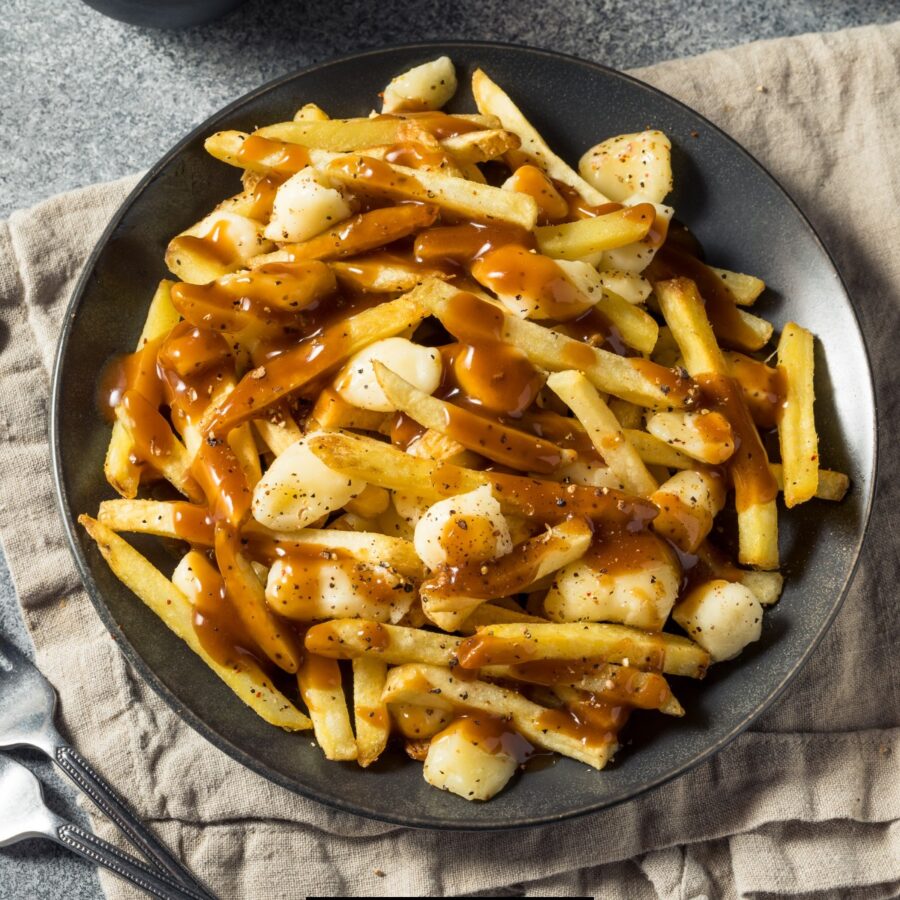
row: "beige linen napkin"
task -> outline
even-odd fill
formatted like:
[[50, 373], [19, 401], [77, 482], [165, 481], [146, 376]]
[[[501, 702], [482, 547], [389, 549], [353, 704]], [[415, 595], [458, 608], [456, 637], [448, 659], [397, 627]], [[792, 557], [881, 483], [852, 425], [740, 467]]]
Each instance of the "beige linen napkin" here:
[[[616, 809], [548, 828], [493, 834], [450, 834], [391, 827], [329, 810], [272, 785], [241, 767], [191, 731], [131, 672], [79, 586], [53, 503], [46, 434], [48, 375], [59, 325], [79, 267], [134, 178], [54, 198], [0, 226], [0, 533], [42, 667], [60, 692], [65, 725], [74, 739], [165, 838], [225, 898], [292, 898], [313, 895], [448, 895], [513, 887], [531, 896], [589, 894], [606, 898], [804, 897], [889, 898], [900, 892], [900, 743], [898, 739], [900, 676], [896, 659], [898, 553], [888, 517], [900, 502], [900, 457], [884, 439], [878, 501], [862, 566], [839, 618], [797, 681], [773, 710], [709, 763], [661, 789]], [[899, 25], [760, 43], [642, 70], [636, 74], [688, 103], [725, 128], [768, 166], [806, 210], [837, 259], [861, 313], [877, 377], [884, 438], [900, 415], [900, 388], [892, 377], [900, 332], [900, 240], [896, 221], [900, 204]], [[109, 898], [133, 896], [121, 882], [102, 876]], [[112, 838], [111, 826], [97, 819], [98, 833]]]

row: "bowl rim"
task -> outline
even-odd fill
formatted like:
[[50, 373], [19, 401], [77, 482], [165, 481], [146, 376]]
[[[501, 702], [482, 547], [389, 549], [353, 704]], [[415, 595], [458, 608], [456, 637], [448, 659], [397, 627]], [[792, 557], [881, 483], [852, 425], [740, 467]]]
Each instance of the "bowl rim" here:
[[[178, 717], [210, 743], [247, 768], [279, 786], [336, 810], [364, 818], [415, 828], [456, 831], [502, 831], [546, 825], [590, 814], [628, 802], [689, 772], [726, 747], [774, 704], [802, 669], [836, 618], [856, 575], [871, 518], [878, 473], [879, 444], [878, 405], [870, 354], [853, 299], [829, 250], [798, 203], [760, 161], [720, 127], [678, 99], [633, 76], [574, 55], [510, 42], [454, 39], [404, 43], [345, 54], [281, 75], [246, 93], [216, 111], [186, 135], [150, 167], [116, 210], [86, 261], [66, 307], [54, 361], [48, 417], [53, 483], [56, 503], [78, 573], [96, 611], [129, 663]], [[847, 301], [862, 349], [873, 412], [871, 427], [871, 472], [851, 567], [828, 612], [802, 654], [793, 663], [777, 686], [731, 729], [697, 755], [651, 779], [636, 789], [627, 789], [579, 807], [549, 815], [516, 817], [502, 824], [481, 821], [476, 815], [447, 822], [428, 816], [393, 816], [390, 811], [365, 808], [299, 783], [268, 766], [212, 728], [169, 689], [134, 648], [111, 613], [94, 581], [69, 504], [64, 480], [60, 434], [61, 396], [66, 355], [73, 325], [100, 256], [128, 211], [157, 176], [179, 157], [185, 147], [209, 132], [216, 122], [238, 111], [243, 105], [302, 76], [345, 63], [402, 51], [451, 51], [455, 48], [491, 52], [498, 49], [582, 66], [656, 96], [676, 106], [719, 135], [767, 178], [802, 220], [830, 268]]]

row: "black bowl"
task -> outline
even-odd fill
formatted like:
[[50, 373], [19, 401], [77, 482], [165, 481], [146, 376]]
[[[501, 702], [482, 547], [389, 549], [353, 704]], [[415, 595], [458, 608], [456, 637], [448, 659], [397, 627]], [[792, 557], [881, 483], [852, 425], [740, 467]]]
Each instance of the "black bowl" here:
[[[855, 567], [869, 512], [875, 468], [875, 405], [866, 351], [854, 311], [831, 260], [803, 214], [764, 169], [724, 133], [691, 110], [650, 87], [609, 69], [553, 53], [500, 45], [450, 42], [376, 51], [320, 65], [269, 84], [230, 105], [186, 138], [158, 163], [124, 203], [100, 241], [73, 296], [60, 341], [53, 391], [52, 447], [59, 502], [79, 570], [97, 610], [134, 666], [185, 721], [229, 755], [275, 782], [340, 809], [401, 824], [449, 828], [501, 828], [551, 822], [622, 802], [679, 774], [719, 750], [760, 715], [799, 670], [835, 616]], [[688, 710], [684, 720], [638, 715], [614, 764], [600, 774], [568, 759], [524, 776], [488, 804], [475, 805], [426, 785], [418, 765], [397, 754], [366, 770], [326, 761], [308, 741], [270, 727], [252, 713], [116, 579], [73, 519], [112, 495], [101, 474], [109, 430], [96, 411], [94, 393], [100, 366], [109, 356], [135, 346], [153, 288], [166, 273], [162, 258], [168, 240], [238, 188], [237, 172], [205, 155], [202, 139], [218, 129], [243, 129], [289, 117], [300, 104], [314, 100], [335, 116], [365, 115], [377, 102], [377, 91], [396, 74], [444, 52], [455, 59], [463, 84], [475, 66], [482, 66], [505, 87], [555, 148], [572, 161], [600, 138], [654, 126], [672, 138], [676, 189], [673, 204], [719, 265], [760, 275], [771, 286], [759, 309], [779, 326], [794, 318], [818, 334], [816, 379], [822, 460], [850, 474], [854, 486], [843, 504], [810, 503], [782, 516], [782, 548], [787, 582], [782, 601], [766, 615], [762, 639], [733, 663], [716, 667], [702, 684], [679, 680], [674, 688]], [[140, 548], [169, 567], [173, 564], [154, 540], [138, 540]], [[472, 109], [462, 89], [454, 108]]]
[[156, 28], [179, 29], [203, 24], [217, 19], [239, 6], [245, 0], [84, 0], [89, 6], [110, 17], [129, 24]]

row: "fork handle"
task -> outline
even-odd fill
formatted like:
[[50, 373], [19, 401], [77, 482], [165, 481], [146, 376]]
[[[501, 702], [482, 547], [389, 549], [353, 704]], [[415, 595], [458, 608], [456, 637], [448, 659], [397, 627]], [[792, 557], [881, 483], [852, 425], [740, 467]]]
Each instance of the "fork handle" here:
[[158, 873], [147, 865], [120, 851], [116, 847], [75, 825], [66, 823], [56, 828], [56, 839], [61, 845], [94, 864], [101, 865], [150, 894], [162, 900], [204, 900], [204, 896], [186, 888], [180, 884]]
[[140, 820], [118, 796], [113, 789], [75, 749], [67, 745], [60, 745], [55, 748], [54, 758], [58, 765], [72, 780], [118, 827], [159, 873], [167, 876], [206, 900], [215, 900], [215, 896], [206, 889]]

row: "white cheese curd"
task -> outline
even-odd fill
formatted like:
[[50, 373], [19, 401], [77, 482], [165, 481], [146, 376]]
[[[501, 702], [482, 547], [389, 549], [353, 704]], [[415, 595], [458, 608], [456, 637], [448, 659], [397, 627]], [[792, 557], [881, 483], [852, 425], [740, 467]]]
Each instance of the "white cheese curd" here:
[[490, 487], [483, 485], [473, 491], [440, 501], [432, 505], [417, 523], [414, 538], [415, 550], [427, 567], [435, 569], [444, 564], [461, 565], [467, 562], [489, 560], [504, 556], [512, 550], [513, 545], [508, 525], [497, 500], [493, 497]]
[[309, 239], [352, 215], [351, 207], [339, 191], [325, 183], [323, 177], [311, 167], [306, 167], [292, 176], [279, 187], [276, 193], [271, 218], [263, 233], [270, 240], [277, 242], [301, 242]]
[[437, 349], [416, 344], [405, 338], [394, 337], [377, 341], [361, 350], [348, 361], [335, 379], [335, 388], [344, 400], [356, 407], [381, 412], [391, 412], [395, 409], [379, 384], [374, 369], [374, 361], [380, 362], [415, 387], [427, 394], [433, 393], [440, 383], [442, 375], [442, 363], [440, 354]]
[[673, 612], [673, 618], [697, 643], [709, 652], [714, 663], [734, 658], [749, 644], [759, 639], [762, 628], [763, 609], [754, 593], [744, 585], [718, 579], [703, 584], [693, 589], [683, 601], [676, 606]]
[[275, 460], [254, 488], [251, 508], [253, 516], [260, 523], [274, 530], [298, 531], [325, 515], [342, 507], [365, 488], [366, 484], [363, 480], [345, 476], [329, 468], [308, 448], [308, 440], [321, 432], [314, 432], [292, 444]]
[[393, 79], [384, 90], [382, 112], [389, 113], [423, 110], [438, 110], [451, 99], [457, 88], [457, 80], [454, 66], [449, 57], [443, 56], [413, 68]]

